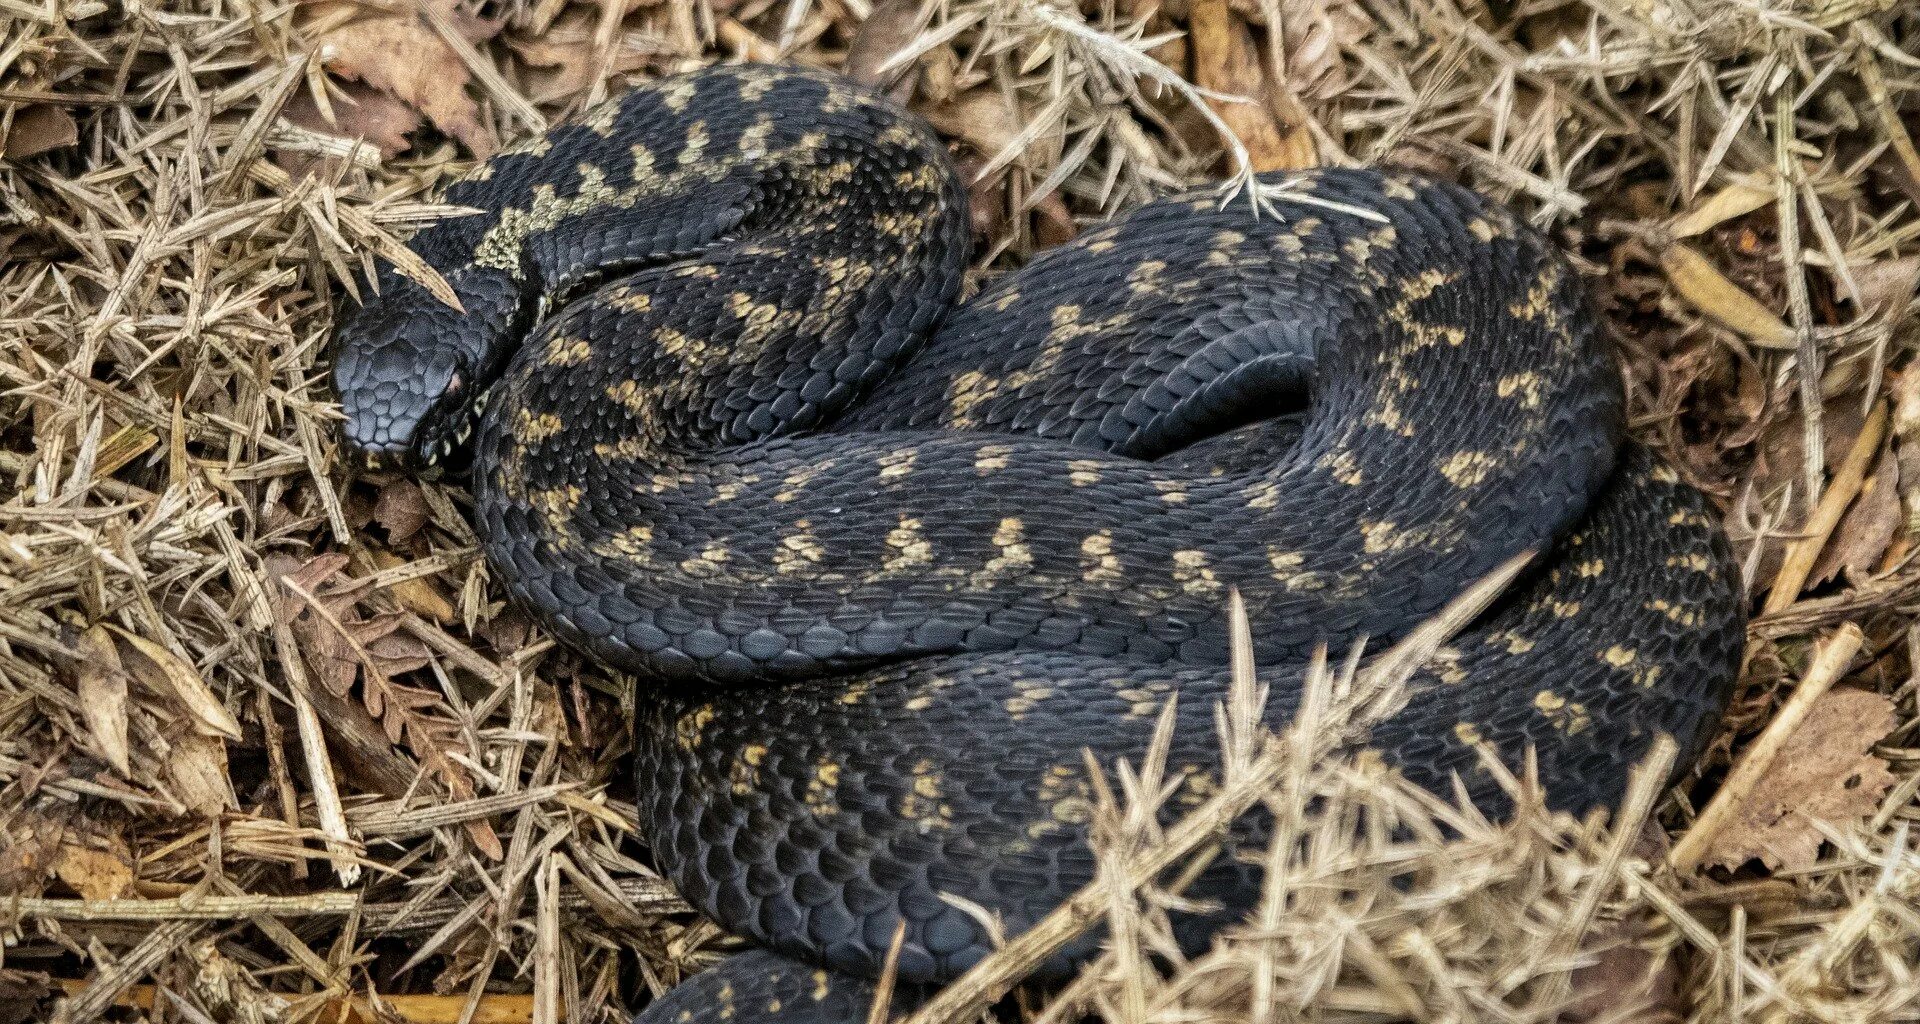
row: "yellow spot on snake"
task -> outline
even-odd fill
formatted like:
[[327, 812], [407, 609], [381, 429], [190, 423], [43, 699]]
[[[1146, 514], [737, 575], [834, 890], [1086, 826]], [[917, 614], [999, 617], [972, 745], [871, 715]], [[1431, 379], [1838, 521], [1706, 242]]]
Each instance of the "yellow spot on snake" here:
[[1246, 508], [1265, 510], [1276, 507], [1278, 500], [1278, 484], [1269, 481], [1251, 485], [1242, 491], [1242, 495], [1246, 500]]
[[1704, 617], [1696, 610], [1673, 604], [1660, 598], [1643, 605], [1648, 610], [1658, 612], [1677, 624], [1689, 628], [1699, 627]]
[[976, 455], [975, 468], [978, 475], [985, 476], [1006, 468], [1009, 463], [1009, 457], [1012, 451], [1011, 446], [995, 444], [981, 446]]
[[544, 361], [548, 366], [559, 367], [578, 366], [592, 357], [592, 348], [586, 340], [562, 334], [557, 334], [549, 339], [544, 354]]
[[878, 475], [880, 480], [885, 481], [897, 480], [908, 475], [912, 471], [917, 455], [917, 449], [904, 449], [888, 453], [877, 460], [881, 468]]
[[1531, 409], [1540, 406], [1543, 380], [1538, 373], [1531, 371], [1524, 371], [1502, 377], [1497, 383], [1496, 392], [1502, 398], [1509, 398], [1518, 392], [1521, 396], [1521, 406]]
[[1497, 460], [1482, 451], [1458, 451], [1438, 467], [1440, 473], [1457, 488], [1468, 488], [1481, 483], [1498, 465]]
[[[1712, 565], [1705, 555], [1698, 553], [1690, 553], [1685, 555], [1669, 556], [1666, 560], [1666, 566], [1674, 568], [1683, 568], [1698, 572], [1708, 572]], [[1705, 522], [1696, 525], [1710, 525]]]
[[551, 413], [543, 413], [536, 416], [524, 407], [517, 412], [514, 432], [516, 439], [523, 443], [532, 444], [545, 440], [559, 433], [564, 427], [564, 423], [559, 416]]
[[602, 207], [631, 208], [640, 196], [640, 185], [618, 190], [608, 185], [603, 171], [589, 163], [578, 166], [580, 182], [574, 194], [562, 198], [551, 184], [535, 185], [527, 207], [510, 207], [501, 211], [492, 226], [485, 232], [475, 250], [473, 265], [506, 271], [517, 276], [521, 273], [524, 243], [533, 234], [550, 230], [572, 216]]
[[[1359, 466], [1359, 461], [1352, 451], [1344, 449], [1328, 452], [1316, 461], [1316, 467], [1329, 470], [1335, 480], [1348, 486], [1360, 486], [1364, 481], [1364, 475]], [[1274, 484], [1264, 484], [1270, 490], [1274, 488]]]
[[1363, 538], [1363, 548], [1366, 553], [1375, 554], [1386, 551], [1394, 546], [1397, 538], [1396, 523], [1389, 521], [1372, 521], [1362, 520], [1359, 527]]
[[1569, 701], [1550, 690], [1542, 690], [1535, 696], [1534, 705], [1557, 729], [1570, 736], [1578, 733], [1591, 725], [1591, 719], [1585, 707], [1581, 703]]
[[621, 558], [644, 565], [651, 561], [653, 533], [652, 527], [645, 525], [635, 525], [628, 528], [595, 545], [593, 549], [596, 554], [610, 558]]
[[1176, 505], [1185, 503], [1188, 497], [1187, 490], [1188, 485], [1186, 481], [1175, 479], [1154, 479], [1152, 484], [1163, 503]]
[[1443, 286], [1459, 279], [1460, 272], [1448, 272], [1437, 269], [1429, 269], [1405, 281], [1401, 287], [1401, 294], [1407, 298], [1415, 300], [1424, 299]]
[[992, 539], [1000, 553], [988, 561], [978, 579], [989, 579], [1031, 565], [1032, 555], [1027, 545], [1023, 541], [1024, 523], [1018, 517], [1008, 517], [1000, 520]]
[[807, 520], [799, 520], [794, 525], [793, 529], [782, 536], [773, 558], [776, 571], [781, 574], [792, 574], [808, 571], [823, 560], [825, 552], [823, 547], [811, 533], [811, 523]]
[[1087, 487], [1099, 482], [1101, 464], [1097, 459], [1071, 460], [1068, 464], [1070, 483], [1076, 487]]
[[897, 526], [889, 532], [886, 542], [892, 553], [883, 561], [883, 571], [890, 573], [900, 573], [928, 564], [933, 560], [930, 542], [923, 536], [923, 525], [921, 519], [902, 516]]
[[1456, 736], [1461, 743], [1468, 746], [1477, 746], [1484, 741], [1478, 729], [1473, 723], [1463, 721], [1456, 724], [1454, 731]]
[[1221, 586], [1209, 564], [1209, 558], [1206, 552], [1198, 549], [1184, 549], [1173, 552], [1174, 565], [1173, 576], [1185, 593], [1195, 596], [1211, 596], [1220, 593]]
[[1625, 668], [1633, 664], [1637, 657], [1637, 651], [1619, 645], [1615, 645], [1600, 654], [1602, 659], [1615, 668]]
[[1130, 291], [1135, 294], [1147, 294], [1158, 290], [1161, 275], [1168, 265], [1164, 260], [1145, 260], [1137, 265], [1129, 272], [1127, 280]]
[[1601, 576], [1605, 570], [1604, 560], [1597, 558], [1580, 561], [1574, 567], [1576, 574], [1581, 578], [1595, 578]]
[[1000, 389], [1000, 380], [989, 376], [978, 370], [970, 370], [956, 376], [948, 391], [949, 400], [948, 419], [957, 427], [968, 427], [974, 425], [971, 413], [975, 406], [994, 397]]
[[698, 748], [704, 736], [705, 729], [716, 715], [711, 705], [703, 704], [692, 711], [681, 715], [675, 723], [675, 734], [677, 743], [682, 749], [690, 751]]
[[809, 781], [804, 801], [811, 812], [818, 816], [832, 815], [838, 812], [836, 797], [840, 768], [838, 764], [823, 757], [815, 766], [813, 778]]
[[1113, 553], [1112, 536], [1110, 531], [1102, 530], [1084, 537], [1081, 544], [1083, 575], [1088, 583], [1102, 587], [1115, 585], [1125, 582], [1119, 559]]

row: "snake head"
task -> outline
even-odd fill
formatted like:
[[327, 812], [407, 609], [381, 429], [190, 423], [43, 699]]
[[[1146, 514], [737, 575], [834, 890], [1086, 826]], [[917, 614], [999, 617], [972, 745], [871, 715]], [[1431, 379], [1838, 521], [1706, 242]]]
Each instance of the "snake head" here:
[[347, 447], [369, 468], [393, 468], [415, 473], [444, 468], [469, 438], [479, 416], [479, 398], [499, 371], [511, 346], [512, 296], [471, 277], [454, 281], [463, 308], [451, 308], [413, 282], [383, 273], [381, 293], [364, 304], [345, 308], [335, 332], [333, 380], [345, 418], [341, 436]]

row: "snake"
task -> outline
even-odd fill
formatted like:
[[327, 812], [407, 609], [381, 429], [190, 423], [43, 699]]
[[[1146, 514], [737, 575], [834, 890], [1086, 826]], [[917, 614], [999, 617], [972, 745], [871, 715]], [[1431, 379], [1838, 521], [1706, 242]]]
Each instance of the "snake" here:
[[[942, 139], [915, 113], [835, 73], [791, 66], [734, 63], [651, 80], [491, 156], [444, 190], [443, 202], [466, 211], [418, 231], [401, 262], [377, 261], [362, 302], [343, 302], [331, 350], [346, 452], [374, 470], [469, 473], [474, 525], [491, 574], [554, 635], [637, 686], [632, 728], [640, 826], [655, 863], [695, 908], [754, 947], [684, 981], [642, 1013], [650, 1023], [865, 1021], [877, 977], [891, 969], [896, 1009], [969, 968], [1094, 879], [1095, 772], [1141, 757], [1165, 725], [1166, 814], [1201, 804], [1223, 784], [1215, 708], [1227, 695], [1237, 592], [1270, 724], [1291, 722], [1315, 651], [1382, 650], [1519, 552], [1539, 555], [1494, 604], [1413, 671], [1404, 705], [1374, 726], [1363, 748], [1416, 784], [1497, 809], [1507, 794], [1489, 761], [1533, 765], [1551, 806], [1573, 811], [1617, 805], [1633, 767], [1663, 735], [1694, 759], [1729, 701], [1746, 619], [1741, 579], [1710, 501], [1626, 430], [1624, 378], [1575, 263], [1514, 210], [1451, 181], [1391, 165], [1262, 172], [1245, 203], [1201, 183], [1095, 224], [967, 296], [973, 245], [968, 192]], [[1258, 897], [1258, 821], [1222, 836], [1230, 851], [1191, 879], [1180, 941], [1202, 943]], [[1060, 979], [1099, 949], [1094, 930], [1039, 964], [1035, 977]]]

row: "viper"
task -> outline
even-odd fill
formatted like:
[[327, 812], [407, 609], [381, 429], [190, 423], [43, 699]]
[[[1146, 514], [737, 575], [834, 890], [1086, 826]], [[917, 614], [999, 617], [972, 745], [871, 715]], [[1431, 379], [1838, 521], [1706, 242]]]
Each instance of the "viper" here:
[[[1014, 935], [1092, 879], [1090, 769], [1142, 756], [1164, 707], [1174, 704], [1171, 808], [1200, 802], [1220, 780], [1214, 708], [1227, 692], [1229, 591], [1242, 596], [1273, 724], [1291, 719], [1311, 652], [1391, 643], [1516, 552], [1545, 551], [1506, 595], [1413, 675], [1404, 708], [1374, 729], [1367, 746], [1416, 783], [1496, 807], [1504, 797], [1482, 754], [1519, 766], [1531, 750], [1551, 804], [1576, 811], [1618, 801], [1630, 768], [1662, 733], [1693, 753], [1717, 721], [1736, 670], [1745, 614], [1737, 572], [1709, 502], [1624, 432], [1622, 379], [1580, 279], [1564, 255], [1512, 211], [1461, 186], [1402, 170], [1335, 168], [1260, 178], [1265, 211], [1207, 188], [1150, 202], [1055, 248], [961, 302], [971, 248], [967, 195], [939, 138], [913, 114], [830, 73], [744, 64], [656, 80], [482, 162], [443, 198], [480, 212], [435, 223], [410, 244], [436, 276], [380, 264], [369, 300], [342, 311], [333, 364], [348, 449], [384, 467], [424, 472], [469, 440], [475, 524], [493, 573], [554, 635], [636, 680], [637, 801], [654, 860], [698, 910], [761, 947], [691, 979], [651, 1007], [649, 1021], [860, 1021], [897, 929], [899, 1003], [967, 968], [994, 948], [987, 919]], [[1181, 920], [1195, 943], [1258, 893], [1250, 857], [1226, 855], [1188, 890], [1223, 909]], [[1041, 966], [1042, 976], [1066, 973], [1095, 949], [1089, 935]], [[1257, 821], [1225, 838], [1259, 848]]]

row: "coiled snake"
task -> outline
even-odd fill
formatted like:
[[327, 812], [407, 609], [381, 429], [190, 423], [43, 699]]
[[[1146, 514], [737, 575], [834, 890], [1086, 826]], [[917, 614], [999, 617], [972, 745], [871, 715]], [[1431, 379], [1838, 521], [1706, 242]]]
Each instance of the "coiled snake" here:
[[[1499, 803], [1475, 746], [1517, 763], [1531, 744], [1553, 802], [1574, 809], [1618, 799], [1629, 767], [1663, 731], [1691, 751], [1723, 707], [1743, 629], [1736, 573], [1707, 503], [1623, 434], [1621, 380], [1566, 260], [1507, 210], [1459, 187], [1396, 171], [1326, 170], [1300, 177], [1266, 217], [1208, 191], [1162, 200], [1084, 233], [956, 307], [970, 246], [965, 194], [937, 138], [915, 117], [829, 74], [743, 65], [657, 81], [485, 162], [445, 196], [484, 212], [426, 229], [411, 246], [452, 285], [460, 310], [383, 264], [376, 297], [343, 316], [334, 371], [350, 448], [410, 468], [435, 462], [477, 426], [473, 472], [477, 524], [489, 561], [513, 595], [572, 645], [642, 680], [636, 742], [641, 813], [657, 862], [701, 911], [766, 948], [692, 979], [648, 1012], [661, 1020], [864, 1020], [866, 989], [903, 922], [899, 977], [910, 984], [948, 979], [991, 948], [982, 924], [941, 896], [963, 896], [1018, 932], [1091, 877], [1085, 747], [1104, 764], [1140, 755], [1166, 698], [1178, 694], [1175, 805], [1205, 795], [1218, 757], [1211, 709], [1226, 689], [1226, 589], [1244, 595], [1277, 723], [1292, 715], [1299, 667], [1314, 645], [1390, 641], [1517, 551], [1546, 544], [1551, 555], [1417, 675], [1409, 704], [1373, 733], [1372, 747], [1419, 783]], [[1243, 908], [1257, 889], [1241, 867], [1224, 862], [1191, 890]], [[1048, 966], [1063, 971], [1092, 948], [1087, 938]]]

